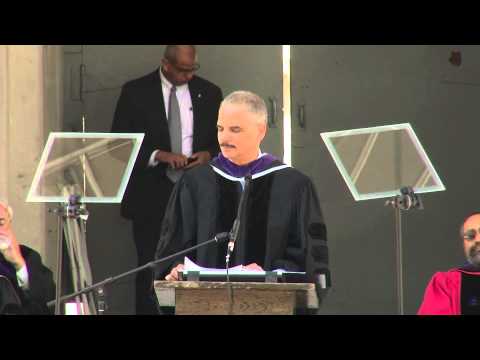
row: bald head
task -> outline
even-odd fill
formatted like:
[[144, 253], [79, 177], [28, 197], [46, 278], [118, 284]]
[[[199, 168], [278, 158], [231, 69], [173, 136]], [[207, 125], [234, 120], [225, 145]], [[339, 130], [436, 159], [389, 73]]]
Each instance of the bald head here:
[[196, 47], [193, 45], [167, 45], [164, 52], [164, 58], [170, 62], [175, 63], [178, 61], [178, 54], [183, 51], [186, 52], [193, 53], [193, 55], [196, 61]]
[[480, 266], [480, 213], [474, 213], [468, 217], [465, 221], [462, 226], [462, 235], [465, 255], [468, 261], [473, 265]]
[[194, 45], [167, 45], [162, 62], [162, 73], [172, 85], [179, 86], [186, 84], [193, 79], [195, 73], [199, 68], [197, 61], [196, 51]]

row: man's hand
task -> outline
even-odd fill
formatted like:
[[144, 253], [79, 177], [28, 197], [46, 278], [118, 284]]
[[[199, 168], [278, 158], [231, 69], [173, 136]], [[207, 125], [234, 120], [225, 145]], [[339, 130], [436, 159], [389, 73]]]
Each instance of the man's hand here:
[[195, 160], [191, 162], [184, 168], [187, 169], [194, 167], [198, 165], [204, 164], [210, 161], [211, 157], [210, 153], [207, 151], [199, 151], [201, 152], [194, 153], [190, 158]]
[[263, 270], [263, 268], [259, 266], [259, 265], [255, 263], [251, 263], [251, 264], [244, 266], [243, 269], [250, 270], [264, 271]]
[[171, 270], [171, 271], [165, 278], [165, 280], [170, 281], [177, 281], [179, 280], [179, 276], [178, 272], [181, 271], [183, 271], [184, 267], [184, 265], [182, 264], [180, 264]]
[[4, 249], [0, 249], [0, 253], [4, 256], [5, 260], [12, 264], [17, 272], [19, 270], [25, 265], [25, 261], [20, 251], [20, 247], [12, 230], [5, 231], [0, 231], [0, 234], [10, 239], [10, 246]]
[[188, 158], [185, 155], [162, 151], [160, 149], [155, 155], [155, 159], [156, 161], [169, 164], [170, 167], [174, 169], [180, 169], [186, 166], [188, 162]]

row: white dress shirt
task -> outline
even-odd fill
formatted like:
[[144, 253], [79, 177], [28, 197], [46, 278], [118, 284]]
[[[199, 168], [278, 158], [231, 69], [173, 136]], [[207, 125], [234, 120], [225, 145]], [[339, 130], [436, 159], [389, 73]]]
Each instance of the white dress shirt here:
[[[188, 84], [184, 84], [176, 87], [176, 94], [180, 110], [182, 133], [182, 154], [188, 157], [192, 156], [193, 133], [193, 115], [192, 102]], [[159, 71], [161, 80], [162, 90], [165, 107], [165, 112], [168, 119], [169, 99], [172, 85], [163, 74], [160, 67]], [[158, 161], [155, 160], [155, 155], [160, 150], [156, 149], [152, 154], [149, 162], [149, 166], [154, 166], [158, 165]]]
[[18, 285], [24, 290], [28, 290], [29, 288], [29, 276], [28, 272], [27, 267], [25, 264], [23, 267], [16, 272], [16, 276]]

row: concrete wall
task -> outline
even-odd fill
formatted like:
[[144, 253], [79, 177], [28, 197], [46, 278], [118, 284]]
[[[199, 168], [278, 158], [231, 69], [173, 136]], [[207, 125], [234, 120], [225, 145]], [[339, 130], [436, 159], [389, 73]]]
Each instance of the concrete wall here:
[[55, 271], [55, 244], [56, 238], [55, 223], [47, 213], [45, 204], [27, 204], [25, 200], [49, 131], [59, 128], [61, 121], [62, 93], [59, 87], [62, 83], [61, 70], [61, 47], [33, 45], [0, 45], [0, 197], [6, 199], [15, 210], [14, 229], [19, 241], [37, 250], [51, 269]]

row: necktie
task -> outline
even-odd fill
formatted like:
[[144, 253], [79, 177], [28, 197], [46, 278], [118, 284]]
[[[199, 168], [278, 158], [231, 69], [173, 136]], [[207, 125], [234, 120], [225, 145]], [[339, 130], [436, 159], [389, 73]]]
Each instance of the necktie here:
[[[169, 130], [171, 142], [171, 153], [182, 154], [182, 134], [180, 114], [180, 110], [178, 102], [176, 95], [176, 87], [172, 86], [169, 98], [169, 103], [168, 120]], [[167, 175], [172, 182], [176, 183], [183, 173], [183, 170], [175, 170], [169, 167], [167, 170]]]

